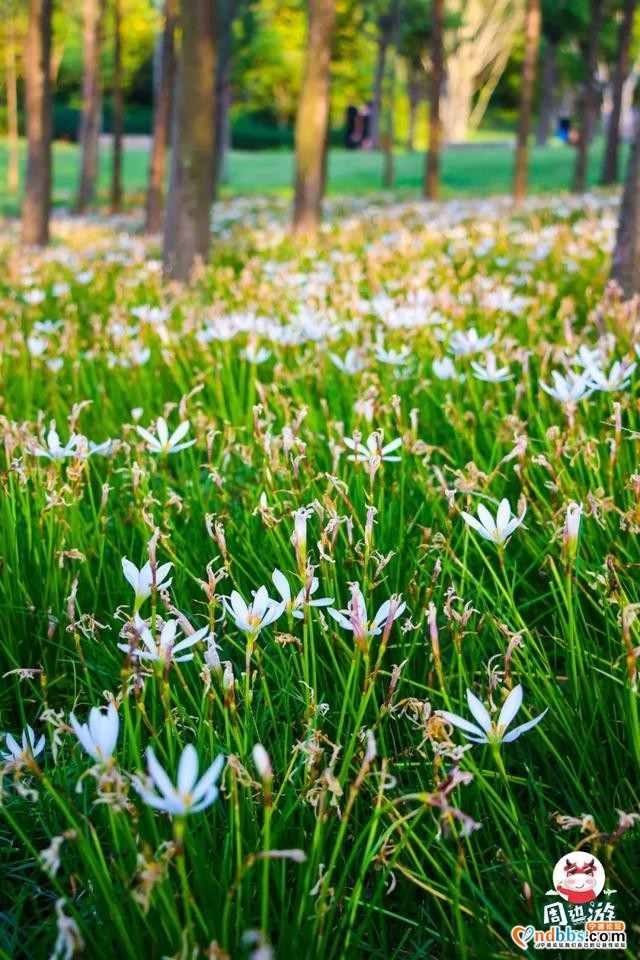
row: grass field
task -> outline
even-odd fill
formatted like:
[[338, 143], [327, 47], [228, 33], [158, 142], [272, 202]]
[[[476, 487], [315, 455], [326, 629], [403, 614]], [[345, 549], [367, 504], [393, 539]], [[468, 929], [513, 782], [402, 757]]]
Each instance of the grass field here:
[[[584, 936], [588, 919], [626, 921], [628, 942], [607, 955], [632, 960], [638, 949], [640, 562], [638, 310], [605, 288], [617, 213], [610, 197], [538, 197], [515, 218], [507, 201], [460, 201], [435, 207], [351, 199], [327, 204], [333, 213], [313, 245], [291, 240], [285, 203], [229, 200], [214, 259], [188, 287], [162, 286], [155, 244], [108, 221], [59, 219], [51, 250], [19, 252], [12, 227], [0, 233], [0, 729], [0, 957], [5, 958], [141, 957], [222, 960], [498, 960], [524, 955], [511, 930], [545, 929], [560, 909]], [[599, 883], [597, 898], [574, 906], [554, 891], [553, 867], [583, 858], [582, 872], [565, 883]], [[286, 157], [238, 157], [236, 189], [260, 178], [257, 165], [271, 162], [285, 181]], [[446, 162], [471, 163], [473, 154], [459, 153]]]
[[[514, 151], [507, 146], [472, 145], [446, 150], [443, 160], [443, 192], [445, 196], [468, 195], [483, 196], [510, 192]], [[230, 157], [228, 181], [221, 195], [290, 195], [293, 176], [293, 157], [291, 152], [233, 152]], [[328, 189], [330, 195], [363, 195], [382, 190], [383, 157], [373, 153], [333, 150], [330, 155]], [[562, 144], [555, 143], [545, 148], [532, 148], [530, 182], [532, 192], [555, 191], [571, 189], [575, 150]], [[72, 201], [77, 180], [78, 150], [72, 145], [56, 143], [54, 153], [54, 202], [59, 205], [68, 205]], [[141, 150], [127, 150], [124, 162], [124, 183], [130, 205], [143, 201], [147, 172], [147, 154]], [[420, 193], [424, 167], [424, 155], [403, 153], [396, 156], [395, 188], [401, 193], [410, 195]], [[19, 210], [19, 198], [6, 193], [6, 146], [0, 146], [0, 214], [14, 216]], [[107, 202], [110, 158], [107, 151], [102, 151], [100, 162], [99, 201]], [[592, 148], [589, 165], [589, 182], [596, 185], [600, 174], [602, 146], [596, 142]]]

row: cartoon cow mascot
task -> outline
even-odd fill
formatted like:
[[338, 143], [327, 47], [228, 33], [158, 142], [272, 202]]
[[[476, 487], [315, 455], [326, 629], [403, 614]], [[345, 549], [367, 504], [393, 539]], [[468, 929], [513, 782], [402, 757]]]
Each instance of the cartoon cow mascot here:
[[555, 886], [557, 892], [566, 897], [569, 903], [576, 904], [583, 904], [591, 901], [597, 897], [596, 888], [598, 884], [597, 877], [597, 865], [594, 858], [579, 865], [576, 861], [567, 857], [564, 863], [564, 876]]

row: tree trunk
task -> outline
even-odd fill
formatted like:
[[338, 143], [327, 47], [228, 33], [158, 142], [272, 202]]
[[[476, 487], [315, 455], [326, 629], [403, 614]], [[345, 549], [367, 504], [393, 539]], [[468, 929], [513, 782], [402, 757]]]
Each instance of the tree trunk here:
[[623, 87], [629, 71], [630, 48], [636, 0], [625, 0], [623, 20], [620, 28], [617, 58], [613, 82], [613, 97], [612, 108], [609, 118], [606, 148], [603, 164], [602, 181], [604, 185], [616, 182], [618, 177], [618, 149], [620, 138], [620, 121], [622, 105]]
[[402, 0], [393, 0], [391, 16], [392, 20], [390, 40], [391, 52], [388, 69], [386, 97], [386, 132], [384, 148], [384, 173], [383, 180], [384, 186], [388, 189], [393, 188], [395, 175], [394, 154], [395, 128], [395, 97], [397, 62], [397, 58], [402, 12], [401, 8]]
[[590, 0], [590, 9], [586, 72], [584, 91], [582, 120], [577, 149], [573, 189], [577, 194], [586, 190], [588, 153], [593, 131], [596, 102], [596, 82], [597, 60], [601, 26], [603, 0]]
[[123, 127], [122, 57], [121, 6], [121, 0], [114, 0], [114, 75], [112, 121], [113, 147], [112, 162], [111, 199], [111, 209], [113, 213], [120, 211], [122, 204], [122, 151]]
[[220, 0], [219, 5], [220, 15], [218, 33], [218, 51], [216, 75], [215, 110], [216, 125], [215, 138], [215, 187], [216, 195], [219, 185], [225, 181], [227, 153], [230, 147], [230, 129], [231, 83], [230, 76], [232, 33], [233, 22], [236, 16], [237, 0]]
[[413, 67], [409, 64], [408, 73], [407, 89], [409, 108], [407, 142], [407, 152], [414, 152], [415, 148], [415, 136], [417, 121], [417, 113], [421, 97], [421, 87], [422, 71], [418, 68]]
[[9, 193], [16, 193], [19, 187], [19, 141], [18, 118], [17, 77], [15, 48], [15, 34], [12, 20], [8, 16], [5, 37], [6, 96], [7, 110], [7, 144], [8, 156], [7, 179], [7, 189]]
[[180, 8], [181, 40], [175, 113], [173, 125], [173, 144], [169, 192], [164, 237], [163, 266], [165, 279], [188, 281], [194, 266], [208, 261], [210, 235], [210, 214], [213, 195], [215, 154], [214, 141], [215, 128], [214, 103], [216, 64], [215, 5], [211, 0], [181, 0]]
[[444, 130], [446, 141], [453, 143], [460, 143], [466, 140], [468, 132], [473, 100], [473, 78], [464, 66], [460, 66], [454, 75], [452, 70], [448, 68], [447, 81], [447, 91], [444, 106]]
[[83, 0], [84, 21], [83, 26], [83, 78], [82, 111], [79, 135], [79, 142], [81, 150], [81, 169], [78, 190], [74, 209], [76, 213], [83, 213], [94, 198], [95, 194], [98, 169], [98, 139], [100, 130], [101, 118], [100, 56], [102, 40], [105, 0]]
[[295, 139], [295, 151], [296, 167], [293, 226], [296, 233], [314, 233], [319, 227], [324, 179], [325, 147], [329, 115], [331, 45], [335, 18], [335, 0], [309, 0], [309, 17], [305, 69], [296, 118]]
[[373, 97], [371, 102], [370, 123], [370, 134], [371, 148], [377, 151], [380, 147], [380, 130], [382, 111], [383, 88], [386, 69], [387, 53], [390, 41], [391, 18], [383, 15], [378, 22], [378, 48], [374, 80]]
[[628, 162], [624, 191], [620, 211], [616, 242], [612, 260], [611, 279], [617, 281], [621, 287], [625, 298], [629, 298], [640, 292], [640, 123], [636, 123], [636, 128]]
[[444, 69], [444, 54], [443, 45], [444, 23], [444, 0], [433, 0], [432, 9], [431, 44], [431, 71], [429, 97], [429, 142], [427, 158], [425, 182], [425, 196], [431, 200], [437, 200], [440, 195], [440, 164], [442, 135], [441, 104], [441, 91]]
[[525, 20], [525, 48], [521, 81], [521, 90], [513, 189], [513, 197], [515, 205], [521, 205], [526, 195], [528, 171], [528, 141], [531, 124], [531, 116], [541, 21], [540, 0], [527, 0]]
[[25, 190], [22, 211], [22, 240], [26, 245], [43, 245], [48, 242], [50, 209], [51, 181], [52, 90], [51, 77], [52, 0], [30, 0], [28, 33], [26, 43], [25, 101], [26, 105], [27, 163]]
[[174, 42], [177, 8], [177, 0], [165, 0], [164, 15], [164, 24], [159, 61], [159, 76], [156, 94], [151, 151], [149, 167], [146, 207], [145, 230], [150, 233], [160, 232], [162, 225], [163, 195], [167, 149], [171, 127], [171, 118], [175, 72], [175, 55]]
[[546, 146], [557, 118], [557, 99], [556, 95], [557, 75], [557, 44], [546, 38], [544, 43], [542, 65], [542, 86], [540, 111], [536, 135], [536, 145], [541, 146]]

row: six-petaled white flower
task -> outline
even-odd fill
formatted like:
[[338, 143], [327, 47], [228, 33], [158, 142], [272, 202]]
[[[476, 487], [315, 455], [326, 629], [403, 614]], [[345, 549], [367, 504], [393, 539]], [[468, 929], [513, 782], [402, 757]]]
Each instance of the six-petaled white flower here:
[[268, 592], [265, 586], [261, 586], [253, 595], [253, 601], [248, 605], [238, 591], [233, 590], [229, 598], [223, 597], [224, 607], [233, 620], [237, 628], [248, 635], [256, 635], [265, 627], [277, 620], [284, 611], [285, 605], [284, 601], [279, 602], [269, 597]]
[[[172, 663], [187, 662], [193, 660], [195, 654], [183, 652], [208, 637], [210, 632], [208, 626], [187, 634], [180, 640], [176, 641], [180, 623], [174, 619], [168, 620], [163, 624], [156, 640], [153, 635], [149, 625], [136, 614], [133, 624], [134, 634], [128, 643], [117, 644], [120, 649], [139, 660], [145, 660], [160, 663], [167, 667]], [[130, 626], [126, 629], [131, 630]]]
[[477, 509], [478, 519], [463, 511], [462, 516], [467, 524], [484, 538], [499, 544], [503, 543], [508, 539], [518, 526], [522, 524], [526, 511], [526, 506], [519, 517], [513, 515], [508, 499], [504, 498], [499, 505], [495, 519], [483, 504], [479, 504]]
[[135, 610], [137, 611], [144, 601], [150, 596], [153, 589], [160, 590], [167, 590], [172, 582], [172, 578], [167, 577], [173, 562], [168, 562], [159, 566], [155, 569], [149, 560], [139, 569], [130, 561], [125, 556], [122, 560], [123, 574], [135, 592]]
[[5, 734], [5, 743], [6, 751], [1, 754], [4, 760], [17, 766], [28, 763], [39, 755], [45, 747], [45, 738], [42, 734], [37, 741], [32, 727], [29, 724], [22, 732], [21, 744], [10, 734]]
[[189, 430], [190, 424], [189, 420], [181, 422], [175, 431], [170, 436], [165, 417], [159, 417], [156, 424], [156, 435], [141, 426], [136, 427], [137, 432], [147, 443], [147, 449], [150, 453], [161, 454], [176, 453], [190, 447], [196, 443], [195, 439], [181, 443], [180, 442]]
[[526, 722], [507, 732], [508, 728], [521, 707], [523, 699], [522, 685], [517, 685], [508, 695], [495, 722], [491, 718], [490, 714], [482, 703], [471, 691], [467, 689], [467, 700], [469, 708], [477, 724], [475, 724], [456, 714], [441, 710], [437, 711], [437, 715], [445, 719], [448, 723], [461, 730], [466, 739], [476, 743], [490, 743], [494, 744], [512, 742], [539, 723], [546, 713], [548, 708], [532, 720]]
[[177, 782], [175, 786], [166, 772], [157, 759], [152, 747], [147, 747], [146, 756], [148, 770], [152, 784], [145, 783], [138, 777], [133, 778], [134, 787], [147, 805], [175, 816], [199, 812], [207, 808], [218, 798], [219, 790], [217, 786], [225, 761], [222, 755], [218, 756], [198, 781], [199, 761], [195, 747], [190, 744], [184, 747], [178, 766]]
[[374, 432], [367, 437], [366, 444], [349, 437], [344, 437], [344, 443], [347, 448], [353, 452], [347, 456], [347, 461], [358, 462], [365, 461], [369, 462], [379, 457], [382, 460], [388, 462], [397, 462], [401, 460], [400, 456], [390, 455], [402, 445], [402, 438], [397, 438], [383, 446], [380, 432]]
[[340, 626], [347, 630], [352, 631], [357, 641], [362, 644], [369, 638], [381, 634], [387, 624], [396, 620], [406, 610], [406, 602], [401, 602], [400, 597], [393, 596], [381, 605], [373, 618], [369, 620], [365, 599], [358, 584], [353, 584], [351, 588], [351, 598], [346, 609], [340, 610], [330, 607], [327, 612]]
[[79, 741], [86, 752], [96, 761], [104, 763], [111, 758], [117, 742], [119, 730], [119, 719], [117, 710], [114, 704], [110, 703], [105, 711], [100, 708], [94, 707], [90, 710], [88, 722], [84, 724], [80, 724], [73, 713], [70, 714], [70, 723]]
[[305, 606], [314, 607], [321, 607], [328, 606], [333, 603], [333, 598], [326, 597], [313, 599], [313, 595], [317, 592], [319, 585], [319, 579], [313, 576], [308, 587], [303, 587], [293, 599], [288, 580], [280, 570], [276, 568], [272, 575], [273, 582], [285, 605], [285, 608], [291, 612], [294, 618], [303, 619], [304, 615], [303, 611]]

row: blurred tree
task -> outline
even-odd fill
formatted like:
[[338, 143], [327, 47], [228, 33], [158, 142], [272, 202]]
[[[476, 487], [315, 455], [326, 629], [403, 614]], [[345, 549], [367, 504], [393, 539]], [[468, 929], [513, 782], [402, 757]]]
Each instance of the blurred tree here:
[[81, 151], [81, 165], [79, 182], [74, 211], [79, 214], [84, 212], [89, 204], [94, 198], [98, 168], [98, 142], [101, 120], [101, 89], [100, 60], [103, 32], [103, 25], [106, 0], [83, 0], [83, 80], [82, 111], [79, 135], [79, 140]]
[[640, 122], [636, 127], [627, 167], [626, 177], [619, 218], [616, 241], [612, 259], [611, 278], [620, 285], [624, 297], [628, 299], [640, 292]]
[[172, 135], [171, 172], [164, 233], [163, 264], [164, 279], [188, 281], [195, 266], [207, 262], [210, 239], [210, 218], [214, 181], [215, 74], [216, 70], [215, 11], [212, 0], [181, 0], [179, 11], [181, 35], [176, 98]]
[[49, 230], [51, 186], [51, 140], [52, 116], [51, 59], [52, 15], [52, 0], [30, 0], [26, 49], [25, 74], [27, 155], [26, 183], [22, 209], [22, 240], [27, 245], [43, 245], [48, 242]]
[[596, 110], [598, 53], [602, 20], [603, 0], [590, 0], [590, 11], [588, 25], [588, 36], [586, 56], [586, 69], [582, 109], [582, 117], [577, 147], [573, 186], [574, 192], [583, 192], [586, 188], [586, 180], [588, 152], [593, 133], [594, 123]]
[[618, 177], [618, 151], [620, 136], [620, 122], [624, 84], [628, 76], [630, 67], [630, 53], [636, 0], [624, 0], [623, 14], [619, 29], [619, 37], [612, 92], [612, 107], [608, 122], [606, 147], [603, 164], [602, 179], [603, 184], [615, 183]]
[[562, 68], [567, 66], [559, 61], [562, 45], [574, 46], [585, 18], [584, 0], [542, 0], [542, 60], [540, 102], [536, 138], [536, 143], [541, 146], [545, 146], [557, 120], [559, 104], [559, 84]]
[[524, 0], [450, 0], [449, 9], [456, 19], [456, 26], [447, 30], [445, 46], [448, 50], [446, 59], [447, 87], [443, 105], [443, 120], [446, 139], [452, 142], [464, 141], [469, 132], [477, 127], [485, 111], [491, 96], [506, 66], [516, 35], [522, 24]]
[[123, 112], [122, 63], [122, 30], [121, 25], [122, 13], [121, 0], [113, 0], [113, 28], [114, 32], [113, 55], [114, 70], [112, 116], [113, 151], [112, 156], [111, 205], [111, 211], [115, 213], [121, 209], [122, 201], [122, 168]]
[[373, 87], [373, 94], [371, 100], [370, 123], [370, 136], [372, 149], [378, 150], [380, 146], [380, 129], [382, 110], [383, 89], [387, 60], [387, 55], [392, 42], [394, 23], [393, 4], [394, 0], [390, 0], [382, 11], [378, 13], [376, 20], [376, 38], [377, 48], [376, 63]]
[[218, 41], [215, 96], [215, 119], [216, 123], [215, 136], [215, 191], [225, 179], [227, 155], [231, 145], [231, 136], [230, 119], [232, 94], [231, 79], [232, 35], [233, 24], [238, 12], [239, 0], [218, 0], [218, 28], [217, 33]]
[[13, 11], [5, 11], [4, 16], [5, 76], [6, 84], [8, 165], [7, 170], [7, 189], [11, 194], [19, 189], [19, 146], [17, 72], [16, 55], [16, 25]]
[[309, 12], [306, 57], [303, 81], [297, 111], [295, 137], [295, 158], [296, 164], [293, 224], [295, 233], [313, 234], [319, 226], [324, 185], [328, 127], [330, 111], [330, 70], [331, 50], [335, 19], [335, 0], [309, 0]]
[[407, 140], [407, 149], [412, 152], [415, 148], [415, 140], [418, 108], [426, 93], [426, 75], [428, 63], [431, 31], [431, 9], [433, 5], [429, 0], [404, 0], [401, 21], [401, 31], [399, 52], [406, 64], [406, 81], [409, 109]]
[[431, 200], [439, 200], [440, 190], [440, 163], [442, 132], [441, 109], [441, 92], [444, 70], [444, 0], [432, 0], [431, 47], [431, 67], [429, 109], [429, 141], [427, 157], [425, 187], [425, 196]]
[[391, 6], [390, 10], [391, 22], [387, 76], [386, 83], [386, 119], [384, 143], [384, 165], [383, 184], [389, 189], [393, 187], [395, 174], [394, 165], [395, 115], [395, 103], [397, 64], [401, 25], [404, 14], [404, 7], [403, 0], [391, 0]]
[[145, 228], [147, 232], [154, 233], [160, 231], [162, 224], [163, 190], [165, 174], [167, 147], [169, 141], [175, 72], [175, 58], [174, 39], [178, 0], [165, 0], [160, 60], [159, 81], [156, 95], [146, 201]]
[[522, 70], [521, 83], [521, 94], [514, 173], [513, 194], [514, 203], [519, 206], [526, 196], [528, 168], [528, 141], [531, 124], [531, 116], [540, 33], [541, 20], [540, 0], [527, 0], [525, 22], [525, 53]]

